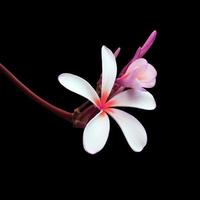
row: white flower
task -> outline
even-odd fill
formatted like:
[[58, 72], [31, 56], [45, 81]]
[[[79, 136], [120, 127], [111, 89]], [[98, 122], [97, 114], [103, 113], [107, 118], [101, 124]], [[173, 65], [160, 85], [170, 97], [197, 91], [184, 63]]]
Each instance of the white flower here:
[[151, 94], [145, 90], [141, 90], [129, 89], [122, 92], [109, 99], [109, 96], [115, 82], [117, 73], [117, 67], [115, 57], [111, 51], [103, 45], [102, 50], [102, 80], [101, 97], [99, 97], [93, 87], [85, 80], [75, 75], [67, 73], [61, 74], [58, 78], [59, 82], [65, 87], [71, 91], [76, 93], [88, 99], [99, 109], [99, 113], [93, 118], [89, 121], [84, 130], [83, 137], [83, 145], [85, 150], [90, 154], [94, 154], [100, 151], [105, 145], [108, 138], [110, 128], [109, 115], [117, 122], [121, 129], [128, 143], [133, 150], [137, 152], [141, 151], [147, 143], [147, 137], [145, 129], [137, 119], [131, 115], [121, 110], [112, 107], [132, 107], [139, 108], [147, 110], [153, 110], [156, 106], [155, 100]]

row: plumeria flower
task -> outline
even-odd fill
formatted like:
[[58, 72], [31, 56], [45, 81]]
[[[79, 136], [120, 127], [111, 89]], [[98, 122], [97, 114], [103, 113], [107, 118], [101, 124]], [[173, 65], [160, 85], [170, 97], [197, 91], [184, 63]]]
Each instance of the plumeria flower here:
[[143, 58], [139, 58], [132, 62], [123, 75], [117, 80], [122, 86], [127, 87], [139, 89], [146, 88], [151, 88], [155, 86], [157, 73], [154, 67], [146, 61], [147, 60]]
[[[110, 98], [110, 94], [116, 80], [117, 71], [117, 67], [115, 57], [113, 53], [107, 48], [104, 45], [102, 48], [102, 76], [101, 93], [100, 97], [92, 86], [85, 80], [75, 75], [67, 73], [61, 74], [58, 78], [59, 82], [66, 88], [71, 91], [76, 93], [86, 98], [94, 104], [99, 111], [87, 124], [84, 129], [83, 138], [83, 145], [85, 150], [90, 154], [94, 154], [100, 151], [105, 145], [108, 138], [109, 133], [110, 129], [110, 124], [108, 115], [112, 117], [117, 123], [121, 129], [127, 141], [130, 146], [134, 151], [139, 152], [144, 148], [147, 142], [147, 137], [145, 129], [137, 119], [131, 115], [114, 107], [132, 107], [139, 108], [147, 110], [153, 110], [156, 106], [155, 100], [151, 94], [145, 90], [128, 89], [119, 93], [115, 95]], [[139, 62], [144, 62], [144, 59]]]

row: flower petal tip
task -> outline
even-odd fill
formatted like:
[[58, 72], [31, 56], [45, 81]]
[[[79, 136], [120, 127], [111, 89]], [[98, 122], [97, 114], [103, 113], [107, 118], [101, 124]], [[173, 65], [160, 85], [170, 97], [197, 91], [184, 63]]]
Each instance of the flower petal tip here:
[[58, 81], [62, 84], [65, 78], [67, 77], [68, 73], [63, 73], [58, 76]]
[[152, 33], [152, 36], [153, 34], [156, 38], [157, 32], [155, 29]]
[[83, 146], [85, 151], [89, 154], [92, 155], [94, 155], [100, 151], [94, 151], [86, 148], [88, 147], [84, 146]]
[[147, 143], [143, 146], [139, 147], [136, 149], [136, 148], [131, 150], [135, 151], [134, 152], [138, 153], [142, 151], [143, 151], [143, 150], [145, 147]]
[[109, 49], [104, 45], [102, 45], [102, 51], [107, 51]]

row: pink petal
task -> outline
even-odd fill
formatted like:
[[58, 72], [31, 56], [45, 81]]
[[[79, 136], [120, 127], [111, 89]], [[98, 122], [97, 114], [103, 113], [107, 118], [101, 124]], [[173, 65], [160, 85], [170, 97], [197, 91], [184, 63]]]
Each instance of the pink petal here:
[[154, 79], [148, 82], [144, 82], [140, 84], [141, 86], [142, 87], [146, 88], [150, 88], [154, 87], [156, 83], [156, 79], [154, 77]]
[[115, 58], [117, 58], [121, 50], [120, 46], [118, 49], [117, 47], [117, 49], [114, 53]]
[[141, 84], [138, 82], [134, 75], [133, 73], [133, 75], [128, 77], [124, 78], [124, 76], [120, 78], [117, 79], [117, 83], [123, 87], [126, 88], [131, 88], [139, 90], [142, 90]]
[[152, 80], [153, 79], [157, 76], [157, 72], [154, 67], [150, 64], [148, 64], [148, 66], [145, 71], [146, 77], [148, 77], [148, 80]]
[[140, 54], [140, 57], [143, 57], [153, 44], [157, 35], [157, 32], [155, 31], [153, 31], [146, 41], [142, 47]]
[[142, 72], [141, 70], [142, 75], [142, 79], [140, 80], [139, 80], [141, 87], [147, 88], [151, 88], [155, 86], [156, 80], [157, 72], [153, 66], [149, 64], [148, 63], [147, 69]]
[[155, 99], [154, 98], [148, 91], [144, 90], [143, 91], [141, 90], [129, 89], [118, 94], [109, 100], [108, 103], [112, 105], [112, 107], [133, 107], [147, 110], [151, 110], [155, 109], [156, 105]]
[[129, 67], [126, 72], [123, 76], [117, 79], [118, 83], [125, 87], [128, 87], [136, 89], [145, 88], [150, 88], [154, 86], [156, 82], [155, 77], [156, 79], [157, 73], [157, 72], [154, 67], [145, 60], [146, 59], [141, 58], [136, 60], [129, 66]]
[[136, 60], [128, 67], [127, 72], [132, 72], [136, 69], [138, 69], [142, 70], [146, 69], [148, 64], [147, 60], [143, 58], [140, 58]]
[[100, 151], [105, 145], [108, 138], [110, 128], [110, 124], [108, 116], [105, 112], [99, 112], [101, 113], [97, 114], [94, 118], [89, 121], [84, 130], [83, 137], [83, 144], [85, 151], [86, 151], [91, 154], [94, 154]]
[[139, 73], [143, 71], [147, 68], [148, 64], [146, 60], [142, 58], [135, 60], [128, 68], [124, 74], [124, 75], [117, 79], [118, 82], [122, 85], [126, 87], [137, 88], [135, 87], [137, 83], [135, 81], [138, 73]]
[[102, 47], [102, 87], [101, 96], [103, 96], [105, 102], [108, 97], [113, 87], [116, 77], [117, 71], [117, 67], [115, 57], [113, 53], [107, 47], [103, 46]]
[[147, 137], [146, 132], [144, 128], [141, 124], [136, 118], [129, 114], [123, 111], [116, 109], [112, 109], [114, 108], [110, 109], [109, 115], [117, 122], [121, 129], [127, 141], [130, 146], [134, 151], [139, 152], [143, 149], [147, 142]]
[[62, 73], [64, 74], [59, 75], [58, 79], [61, 84], [66, 88], [71, 91], [80, 95], [86, 98], [92, 102], [92, 103], [96, 105], [96, 102], [99, 98], [98, 94], [96, 92], [93, 88], [87, 81], [83, 79], [78, 76], [72, 74], [66, 73]]

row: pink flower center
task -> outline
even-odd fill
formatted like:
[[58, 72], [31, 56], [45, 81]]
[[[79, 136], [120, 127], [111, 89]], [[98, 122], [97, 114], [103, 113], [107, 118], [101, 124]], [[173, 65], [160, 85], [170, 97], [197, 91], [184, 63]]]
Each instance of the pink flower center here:
[[136, 77], [138, 80], [143, 81], [141, 80], [146, 80], [147, 79], [146, 74], [143, 70], [142, 72], [138, 73]]
[[111, 100], [107, 101], [107, 99], [108, 95], [106, 93], [102, 95], [101, 99], [97, 99], [95, 103], [96, 103], [97, 106], [100, 111], [109, 112], [109, 108], [113, 106], [114, 104], [114, 100]]

